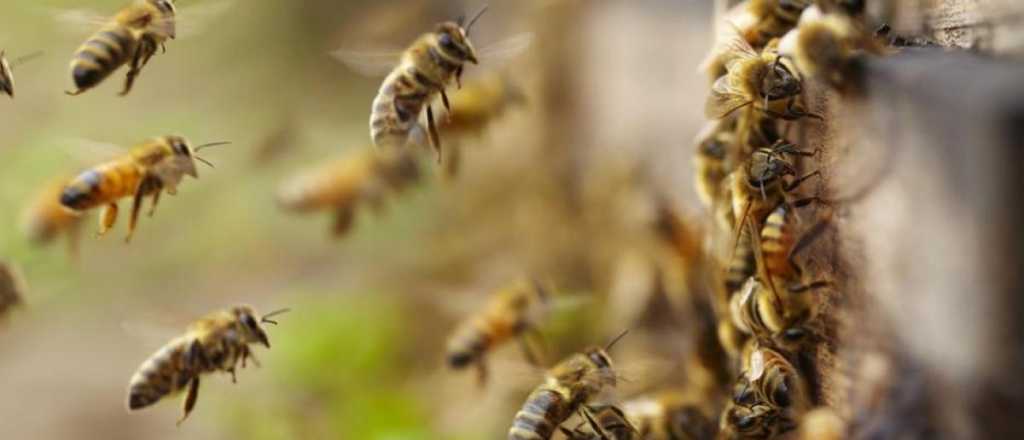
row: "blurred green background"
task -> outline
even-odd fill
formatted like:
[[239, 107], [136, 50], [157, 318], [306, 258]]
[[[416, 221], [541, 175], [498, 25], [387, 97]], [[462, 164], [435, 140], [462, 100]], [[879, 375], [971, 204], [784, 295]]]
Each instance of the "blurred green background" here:
[[[279, 184], [294, 173], [368, 144], [367, 113], [380, 79], [357, 76], [327, 54], [338, 47], [372, 50], [401, 47], [437, 22], [479, 9], [480, 2], [268, 0], [235, 1], [220, 15], [204, 17], [195, 36], [170, 41], [142, 72], [130, 97], [119, 97], [124, 69], [84, 95], [68, 98], [68, 61], [87, 35], [54, 17], [83, 8], [109, 15], [125, 4], [123, 0], [6, 0], [1, 8], [0, 45], [11, 58], [43, 49], [44, 56], [16, 68], [16, 100], [0, 99], [0, 258], [16, 263], [28, 279], [27, 307], [16, 312], [0, 329], [0, 439], [66, 439], [212, 438], [471, 439], [502, 437], [516, 409], [537, 378], [512, 348], [498, 350], [489, 388], [477, 390], [471, 374], [450, 373], [443, 365], [444, 339], [469, 304], [478, 304], [487, 292], [525, 273], [546, 273], [565, 290], [585, 295], [608, 287], [609, 262], [632, 238], [634, 221], [615, 198], [623, 182], [659, 186], [683, 205], [692, 203], [687, 145], [698, 128], [703, 80], [694, 69], [708, 43], [709, 6], [703, 2], [626, 2], [494, 1], [473, 35], [478, 47], [521, 31], [539, 36], [523, 58], [480, 69], [506, 69], [526, 85], [531, 106], [513, 113], [470, 146], [463, 173], [454, 181], [442, 181], [429, 154], [421, 160], [428, 177], [415, 189], [390, 202], [384, 214], [360, 213], [354, 232], [343, 240], [329, 239], [329, 215], [296, 216], [278, 210], [274, 197]], [[234, 143], [203, 153], [217, 169], [200, 169], [201, 179], [184, 181], [177, 196], [163, 198], [154, 218], [142, 216], [132, 244], [123, 244], [128, 204], [122, 202], [122, 217], [107, 238], [95, 239], [95, 212], [85, 220], [80, 258], [69, 258], [61, 239], [47, 247], [35, 247], [21, 234], [22, 210], [48, 181], [103, 160], [103, 152], [88, 145], [98, 142], [127, 146], [163, 134], [182, 134], [196, 143], [229, 140]], [[180, 398], [131, 414], [124, 409], [127, 380], [142, 361], [195, 318], [235, 303], [251, 303], [261, 310], [292, 307], [269, 332], [273, 349], [256, 352], [263, 366], [240, 371], [235, 386], [226, 374], [205, 379], [193, 417], [176, 429]], [[603, 321], [599, 299], [567, 312], [544, 330], [560, 355], [603, 340], [626, 324]], [[544, 96], [554, 74], [576, 91], [571, 98]], [[280, 138], [269, 157], [264, 144], [288, 127], [294, 135]], [[181, 11], [215, 1], [179, 0]], [[564, 100], [572, 115], [543, 106]], [[568, 68], [544, 66], [564, 56]], [[550, 134], [565, 130], [556, 146]]]

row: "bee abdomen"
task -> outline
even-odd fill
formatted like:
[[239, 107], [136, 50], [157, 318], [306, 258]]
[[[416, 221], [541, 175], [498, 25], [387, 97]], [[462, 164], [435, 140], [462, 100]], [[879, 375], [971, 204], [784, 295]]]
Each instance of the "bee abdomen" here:
[[548, 440], [557, 428], [571, 413], [573, 409], [563, 395], [554, 390], [542, 387], [531, 393], [523, 407], [516, 415], [508, 435], [508, 440]]
[[60, 199], [60, 203], [65, 206], [72, 209], [79, 210], [87, 209], [93, 206], [96, 198], [99, 194], [99, 189], [103, 178], [101, 173], [96, 170], [88, 170], [77, 177], [68, 184], [61, 193]]
[[481, 357], [482, 354], [487, 351], [493, 342], [486, 322], [474, 322], [472, 326], [460, 331], [454, 335], [448, 350], [448, 362], [451, 367], [457, 369], [465, 367]]
[[120, 27], [112, 27], [96, 33], [77, 50], [72, 61], [72, 75], [75, 85], [80, 89], [87, 89], [95, 86], [108, 76], [117, 68], [124, 64], [134, 53], [136, 44], [135, 40], [128, 30]]
[[164, 397], [184, 388], [195, 375], [187, 363], [185, 358], [188, 341], [183, 338], [170, 343], [146, 360], [131, 378], [129, 386], [128, 409], [135, 410], [143, 408], [153, 404]]

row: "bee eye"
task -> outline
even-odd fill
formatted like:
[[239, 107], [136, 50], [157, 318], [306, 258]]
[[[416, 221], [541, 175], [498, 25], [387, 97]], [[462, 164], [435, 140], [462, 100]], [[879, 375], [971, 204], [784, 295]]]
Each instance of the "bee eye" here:
[[745, 416], [740, 418], [736, 421], [736, 425], [739, 429], [744, 430], [748, 429], [753, 427], [755, 422], [754, 418], [749, 416]]
[[773, 390], [772, 397], [776, 404], [782, 407], [788, 407], [791, 402], [789, 394], [789, 388], [785, 381], [783, 381]]
[[258, 325], [253, 317], [249, 315], [245, 315], [242, 320], [243, 324], [252, 329], [258, 329]]
[[442, 33], [439, 39], [439, 44], [447, 49], [455, 49], [454, 42], [450, 34], [446, 33]]
[[593, 353], [589, 355], [589, 356], [592, 361], [600, 368], [609, 368], [610, 366], [606, 358], [598, 353]]

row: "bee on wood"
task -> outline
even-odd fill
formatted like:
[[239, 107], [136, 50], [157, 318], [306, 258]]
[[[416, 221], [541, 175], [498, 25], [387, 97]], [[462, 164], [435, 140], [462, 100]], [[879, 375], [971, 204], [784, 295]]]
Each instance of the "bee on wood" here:
[[147, 407], [168, 396], [187, 388], [182, 417], [176, 423], [182, 423], [193, 409], [197, 399], [201, 375], [221, 371], [231, 374], [232, 382], [236, 382], [235, 372], [239, 362], [244, 369], [248, 359], [254, 364], [259, 365], [250, 348], [250, 344], [260, 344], [270, 349], [269, 339], [261, 324], [278, 324], [269, 317], [289, 311], [283, 308], [260, 317], [252, 307], [243, 305], [213, 313], [191, 324], [184, 335], [172, 340], [142, 363], [130, 380], [127, 405], [130, 412]]
[[821, 119], [818, 115], [806, 111], [797, 101], [803, 91], [803, 81], [790, 60], [778, 54], [775, 40], [758, 53], [740, 36], [734, 35], [722, 48], [726, 73], [715, 81], [705, 106], [705, 115], [711, 119], [722, 119], [741, 109], [747, 109], [747, 113], [759, 113], [770, 117], [789, 121], [807, 117]]
[[14, 84], [13, 69], [18, 66], [41, 55], [43, 52], [38, 52], [18, 58], [12, 62], [7, 59], [5, 50], [0, 50], [0, 92], [9, 95], [13, 100], [14, 96]]
[[796, 368], [779, 352], [766, 348], [757, 348], [750, 352], [747, 367], [735, 385], [733, 396], [722, 413], [720, 421], [721, 438], [730, 439], [757, 439], [770, 438], [795, 429], [798, 421], [810, 408], [810, 398], [805, 380], [800, 376]]
[[472, 365], [476, 366], [478, 374], [478, 381], [481, 386], [485, 384], [487, 378], [486, 355], [499, 346], [512, 339], [518, 339], [528, 362], [533, 365], [541, 365], [542, 361], [536, 348], [538, 336], [536, 326], [546, 310], [549, 294], [546, 288], [537, 280], [526, 281], [521, 280], [495, 293], [485, 308], [462, 322], [449, 338], [446, 351], [449, 366], [454, 369], [462, 369]]
[[605, 348], [593, 347], [579, 353], [575, 353], [548, 370], [545, 381], [531, 392], [521, 410], [516, 414], [508, 434], [508, 440], [549, 440], [558, 427], [590, 400], [607, 388], [616, 386], [617, 376], [607, 352], [619, 340], [627, 333], [624, 332], [609, 343]]
[[818, 6], [813, 6], [804, 11], [796, 28], [785, 35], [778, 44], [780, 53], [793, 59], [797, 68], [803, 76], [811, 78], [815, 77], [823, 79], [827, 84], [841, 91], [851, 90], [857, 88], [861, 79], [860, 56], [865, 53], [884, 55], [889, 52], [882, 40], [875, 35], [863, 29], [863, 24], [855, 21], [851, 16], [841, 13], [824, 13]]
[[13, 309], [23, 304], [25, 293], [27, 289], [26, 284], [22, 275], [18, 268], [11, 263], [0, 260], [0, 320], [5, 319]]
[[228, 142], [216, 142], [193, 147], [188, 140], [180, 136], [169, 135], [148, 140], [119, 157], [100, 164], [83, 172], [68, 182], [60, 196], [60, 202], [64, 207], [77, 211], [83, 211], [103, 205], [99, 221], [99, 235], [105, 234], [116, 222], [119, 198], [132, 197], [133, 201], [126, 242], [131, 240], [144, 197], [153, 197], [149, 215], [153, 215], [161, 193], [176, 194], [177, 187], [186, 175], [199, 178], [195, 163], [197, 160], [212, 167], [210, 163], [195, 154], [203, 149], [214, 146], [228, 144]]
[[354, 223], [357, 208], [365, 204], [379, 209], [387, 195], [400, 193], [420, 180], [420, 169], [413, 154], [408, 151], [376, 151], [372, 149], [363, 149], [309, 171], [302, 173], [283, 184], [276, 196], [280, 206], [292, 212], [307, 212], [330, 210], [335, 211], [335, 220], [332, 232], [335, 237], [342, 237], [349, 231]]
[[59, 235], [64, 233], [67, 237], [69, 254], [73, 257], [77, 255], [82, 217], [82, 213], [69, 209], [59, 202], [64, 189], [71, 179], [67, 177], [62, 177], [51, 182], [38, 193], [24, 211], [22, 217], [22, 229], [26, 237], [35, 244], [44, 245], [54, 240]]
[[[582, 413], [587, 422], [571, 430], [561, 427], [559, 428], [568, 440], [639, 440], [643, 438], [629, 420], [623, 410], [613, 405], [604, 404], [602, 405], [584, 405]], [[584, 424], [590, 426], [590, 432], [582, 429]]]
[[[716, 46], [727, 44], [728, 39], [739, 37], [753, 48], [761, 49], [774, 39], [782, 37], [796, 25], [803, 11], [811, 4], [811, 0], [749, 0], [740, 3], [728, 11], [717, 25], [719, 30], [716, 36]], [[707, 73], [712, 81], [716, 80], [726, 73], [726, 65], [730, 54], [714, 48], [701, 65], [701, 70]]]

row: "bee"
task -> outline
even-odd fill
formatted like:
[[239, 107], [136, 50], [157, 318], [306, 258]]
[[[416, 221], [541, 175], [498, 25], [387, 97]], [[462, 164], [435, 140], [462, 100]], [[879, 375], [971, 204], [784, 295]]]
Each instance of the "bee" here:
[[554, 366], [547, 372], [545, 381], [531, 392], [521, 410], [516, 414], [508, 434], [508, 440], [548, 440], [560, 425], [590, 400], [606, 388], [616, 386], [617, 377], [610, 358], [607, 353], [616, 342], [626, 335], [625, 331], [610, 342], [605, 348], [595, 347], [589, 348], [581, 353], [575, 353]]
[[26, 287], [24, 279], [16, 266], [8, 262], [0, 261], [0, 319], [5, 317], [16, 307], [23, 304]]
[[842, 440], [847, 438], [847, 423], [832, 409], [825, 407], [819, 407], [810, 411], [800, 420], [799, 440]]
[[105, 234], [115, 223], [118, 212], [118, 200], [125, 197], [133, 197], [133, 201], [126, 242], [131, 240], [144, 197], [152, 196], [152, 203], [148, 215], [153, 216], [162, 191], [174, 196], [178, 185], [185, 175], [199, 178], [195, 164], [196, 160], [213, 167], [210, 163], [195, 154], [203, 149], [229, 143], [225, 142], [210, 143], [193, 147], [189, 141], [180, 136], [168, 135], [147, 140], [121, 156], [88, 169], [72, 179], [64, 188], [59, 201], [64, 207], [77, 211], [83, 211], [103, 205], [99, 220], [99, 235]]
[[70, 65], [71, 74], [76, 91], [65, 91], [69, 95], [76, 96], [98, 85], [117, 69], [126, 64], [130, 63], [124, 87], [120, 95], [128, 95], [137, 76], [159, 48], [163, 47], [166, 41], [176, 37], [175, 6], [173, 0], [137, 0], [122, 9], [76, 50]]
[[727, 73], [715, 80], [705, 106], [706, 116], [711, 119], [722, 119], [741, 109], [747, 109], [747, 113], [762, 114], [773, 118], [791, 121], [806, 117], [821, 119], [818, 115], [808, 112], [796, 101], [803, 93], [802, 79], [790, 60], [777, 53], [777, 40], [774, 40], [758, 54], [740, 35], [734, 35], [721, 50], [726, 54], [725, 68]]
[[129, 382], [127, 406], [130, 412], [150, 406], [165, 397], [187, 388], [182, 417], [177, 421], [178, 425], [187, 418], [196, 403], [201, 375], [221, 371], [231, 374], [232, 382], [236, 382], [236, 368], [240, 362], [243, 369], [250, 358], [254, 365], [260, 366], [250, 348], [250, 344], [261, 344], [270, 349], [270, 344], [267, 335], [261, 324], [278, 324], [269, 317], [289, 311], [289, 309], [281, 309], [259, 317], [251, 306], [243, 305], [213, 313], [191, 324], [184, 335], [172, 340], [142, 363]]
[[414, 130], [423, 130], [417, 119], [425, 107], [428, 126], [428, 139], [440, 156], [440, 138], [430, 102], [440, 93], [446, 109], [450, 112], [450, 105], [445, 89], [452, 81], [459, 83], [466, 62], [478, 64], [476, 52], [468, 36], [473, 25], [486, 10], [485, 6], [463, 27], [462, 21], [439, 23], [434, 31], [421, 36], [404, 52], [399, 63], [384, 80], [372, 104], [370, 120], [370, 134], [376, 146], [403, 146], [408, 142]]
[[18, 66], [42, 54], [42, 52], [38, 52], [18, 58], [11, 62], [7, 59], [5, 50], [0, 50], [0, 93], [5, 93], [14, 99], [14, 85], [13, 68]]
[[[525, 103], [525, 95], [518, 85], [505, 75], [493, 74], [468, 82], [451, 96], [450, 103], [452, 110], [447, 117], [438, 122], [439, 134], [447, 139], [471, 136], [479, 136], [489, 125], [503, 116], [505, 112], [511, 108]], [[455, 146], [448, 155], [446, 170], [449, 177], [457, 174], [461, 155], [461, 147]]]
[[321, 210], [334, 210], [336, 214], [333, 230], [334, 237], [341, 237], [351, 229], [355, 219], [356, 210], [363, 202], [379, 207], [387, 193], [398, 193], [420, 180], [420, 171], [414, 155], [407, 151], [375, 151], [371, 149], [362, 149], [311, 171], [301, 174], [284, 184], [278, 192], [277, 200], [280, 206], [293, 212], [307, 212]]
[[779, 43], [779, 52], [793, 59], [797, 68], [803, 76], [821, 78], [829, 85], [840, 90], [847, 90], [849, 86], [856, 86], [859, 79], [858, 54], [862, 52], [884, 55], [888, 52], [881, 39], [863, 29], [851, 16], [841, 13], [824, 13], [815, 5], [804, 11], [796, 28], [785, 35]]
[[694, 159], [695, 177], [695, 184], [699, 200], [707, 207], [711, 208], [720, 200], [723, 187], [721, 183], [728, 173], [727, 154], [736, 141], [736, 118], [727, 118], [709, 122], [696, 138], [697, 152]]
[[796, 369], [782, 354], [771, 349], [761, 347], [751, 351], [747, 360], [747, 367], [735, 385], [732, 398], [722, 413], [720, 421], [720, 429], [725, 439], [770, 438], [795, 428], [800, 417], [810, 409], [810, 396], [805, 382]]
[[[716, 38], [716, 46], [720, 46], [736, 36], [742, 39], [753, 48], [763, 48], [773, 39], [782, 37], [796, 25], [803, 10], [811, 4], [811, 0], [748, 0], [737, 5], [726, 13], [721, 23], [722, 27]], [[714, 48], [707, 58], [703, 61], [701, 69], [710, 75], [712, 82], [726, 73], [726, 65], [730, 55], [724, 51]]]
[[69, 209], [60, 203], [60, 198], [65, 187], [71, 179], [67, 177], [62, 177], [45, 186], [32, 200], [23, 213], [22, 228], [26, 236], [31, 242], [41, 245], [51, 242], [58, 235], [63, 233], [67, 235], [69, 253], [73, 256], [77, 255], [80, 228], [82, 217], [81, 213]]
[[625, 402], [622, 407], [628, 419], [633, 421], [639, 434], [637, 438], [647, 440], [710, 440], [715, 438], [718, 428], [711, 414], [701, 404], [703, 399], [685, 391], [676, 389], [664, 391], [653, 396], [643, 397]]
[[544, 312], [550, 296], [546, 288], [537, 280], [527, 281], [521, 280], [497, 292], [483, 310], [462, 322], [448, 340], [446, 353], [449, 366], [454, 369], [460, 369], [473, 365], [477, 367], [479, 384], [483, 385], [487, 379], [486, 354], [502, 344], [514, 338], [518, 338], [527, 360], [534, 365], [540, 365], [541, 361], [532, 342], [536, 339], [536, 326]]
[[627, 417], [623, 410], [613, 405], [603, 404], [605, 405], [584, 405], [582, 413], [592, 431], [588, 432], [581, 429], [583, 425], [572, 430], [560, 427], [567, 440], [641, 440], [640, 434]]

